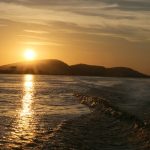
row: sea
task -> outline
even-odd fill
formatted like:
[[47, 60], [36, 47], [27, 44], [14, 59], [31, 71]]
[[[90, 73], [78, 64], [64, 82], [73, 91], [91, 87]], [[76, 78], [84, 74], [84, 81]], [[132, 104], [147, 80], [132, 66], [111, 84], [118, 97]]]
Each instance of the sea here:
[[22, 148], [22, 149], [28, 145], [30, 147], [35, 147], [30, 143], [36, 143], [36, 139], [37, 139], [46, 143], [46, 136], [52, 133], [55, 128], [56, 128], [64, 121], [79, 117], [79, 116], [84, 115], [91, 113], [91, 109], [84, 105], [80, 103], [74, 95], [75, 93], [79, 93], [85, 95], [91, 96], [100, 97], [109, 101], [115, 106], [117, 106], [119, 109], [131, 114], [140, 119], [144, 122], [149, 122], [150, 118], [150, 79], [134, 78], [120, 78], [98, 77], [69, 76], [59, 76], [37, 75], [25, 74], [27, 75], [12, 75], [2, 74], [0, 77], [0, 149], [17, 149]]

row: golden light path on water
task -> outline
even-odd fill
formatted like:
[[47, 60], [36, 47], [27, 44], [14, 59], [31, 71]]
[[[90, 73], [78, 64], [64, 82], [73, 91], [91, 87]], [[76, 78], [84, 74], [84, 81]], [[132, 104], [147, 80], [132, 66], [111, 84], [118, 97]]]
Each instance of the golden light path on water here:
[[22, 101], [22, 108], [20, 112], [20, 118], [18, 124], [19, 128], [20, 128], [22, 133], [21, 133], [24, 138], [32, 138], [34, 135], [33, 131], [32, 131], [34, 127], [33, 127], [31, 122], [33, 118], [33, 112], [32, 107], [34, 92], [34, 85], [33, 76], [31, 75], [26, 75], [24, 78], [24, 95]]
[[18, 112], [18, 118], [15, 124], [14, 130], [15, 130], [12, 134], [12, 139], [22, 144], [24, 140], [26, 143], [31, 142], [35, 135], [34, 134], [35, 123], [34, 122], [34, 113], [32, 107], [33, 100], [34, 96], [34, 76], [32, 75], [25, 75], [23, 81], [24, 79], [23, 88], [23, 97], [21, 101], [21, 108]]
[[[14, 114], [12, 123], [6, 139], [8, 142], [5, 149], [22, 149], [26, 148], [33, 147], [33, 145], [37, 145], [39, 141], [45, 142], [52, 132], [52, 129], [57, 127], [65, 119], [69, 119], [76, 116], [91, 112], [87, 108], [83, 106], [78, 104], [71, 95], [69, 90], [68, 94], [68, 85], [64, 85], [64, 81], [71, 80], [67, 78], [60, 79], [57, 77], [49, 77], [44, 79], [45, 82], [41, 83], [41, 79], [43, 81], [43, 76], [40, 80], [33, 75], [25, 75], [23, 76], [19, 76], [19, 81], [17, 78], [18, 93], [17, 98], [14, 104], [16, 108], [12, 111]], [[46, 95], [43, 94], [43, 90], [50, 93]], [[54, 82], [57, 78], [57, 84]], [[47, 87], [44, 90], [43, 87]], [[68, 103], [68, 99], [71, 101]]]
[[20, 113], [20, 117], [23, 119], [27, 119], [27, 118], [32, 116], [32, 110], [31, 108], [33, 96], [33, 89], [34, 91], [33, 86], [33, 76], [31, 75], [27, 75], [25, 76], [24, 89], [24, 95], [22, 101], [22, 109]]

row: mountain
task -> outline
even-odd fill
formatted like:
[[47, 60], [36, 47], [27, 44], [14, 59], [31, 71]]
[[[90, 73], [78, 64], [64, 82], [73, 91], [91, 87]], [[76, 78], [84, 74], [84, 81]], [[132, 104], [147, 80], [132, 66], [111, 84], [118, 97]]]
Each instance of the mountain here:
[[87, 76], [85, 75], [93, 76], [104, 76], [105, 74], [106, 68], [102, 66], [98, 66], [83, 64], [76, 64], [78, 65], [74, 65], [70, 66], [71, 70], [72, 70], [72, 74], [75, 75]]
[[143, 76], [148, 77], [147, 75], [141, 73], [130, 68], [124, 67], [112, 67], [114, 68], [110, 68], [106, 70], [106, 76], [110, 76], [115, 77], [115, 76], [120, 77], [145, 77]]
[[84, 75], [92, 76], [96, 76], [113, 77], [149, 77], [149, 76], [134, 70], [130, 68], [124, 67], [120, 67], [106, 68], [102, 66], [98, 66], [83, 64], [76, 64], [78, 65], [74, 65], [70, 66], [73, 74], [76, 75], [86, 76]]
[[129, 68], [125, 67], [120, 67], [106, 68], [102, 66], [98, 66], [83, 64], [72, 65], [70, 66], [67, 64], [59, 60], [52, 59], [48, 59], [46, 60], [39, 60], [28, 62], [23, 62], [0, 66], [0, 73], [7, 74], [36, 74], [55, 75], [62, 75], [87, 76], [94, 76], [113, 77], [150, 77], [139, 72]]
[[34, 74], [38, 74], [55, 75], [69, 75], [71, 71], [69, 66], [63, 62], [58, 60], [50, 59], [52, 60], [41, 60], [25, 62], [11, 64], [3, 66], [0, 67], [0, 73], [6, 73], [21, 74], [25, 74], [29, 73]]

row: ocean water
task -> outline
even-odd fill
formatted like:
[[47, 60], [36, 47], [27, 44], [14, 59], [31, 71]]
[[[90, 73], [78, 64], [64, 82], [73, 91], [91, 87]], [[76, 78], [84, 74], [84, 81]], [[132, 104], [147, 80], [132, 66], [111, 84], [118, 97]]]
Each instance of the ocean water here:
[[110, 101], [112, 104], [117, 106], [121, 109], [128, 112], [145, 121], [150, 121], [150, 80], [148, 79], [115, 78], [87, 77], [54, 76], [34, 75], [0, 75], [0, 149], [22, 148], [27, 146], [34, 147], [31, 143], [35, 143], [39, 141], [46, 142], [47, 139], [46, 136], [52, 133], [55, 128], [62, 122], [82, 115], [90, 113], [89, 108], [79, 103], [73, 93], [80, 93], [86, 95], [96, 96], [104, 98]]
[[80, 77], [80, 85], [84, 85], [83, 87], [85, 95], [87, 94], [91, 96], [97, 96], [105, 99], [109, 101], [115, 106], [120, 107], [118, 108], [130, 114], [135, 116], [143, 121], [145, 120], [146, 121], [150, 122], [150, 79], [132, 78], [101, 78], [97, 77], [97, 78], [84, 77]]

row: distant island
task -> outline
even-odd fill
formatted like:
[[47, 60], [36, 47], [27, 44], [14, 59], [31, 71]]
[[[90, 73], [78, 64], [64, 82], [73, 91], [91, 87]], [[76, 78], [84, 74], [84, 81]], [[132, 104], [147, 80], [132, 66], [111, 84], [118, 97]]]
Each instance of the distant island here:
[[16, 63], [0, 66], [0, 74], [31, 74], [50, 75], [65, 75], [84, 76], [92, 76], [111, 77], [136, 77], [143, 78], [150, 77], [150, 76], [144, 74], [134, 70], [130, 68], [124, 67], [118, 67], [108, 68], [101, 66], [90, 65], [84, 64], [69, 65], [59, 60], [51, 59], [47, 59], [45, 60], [38, 60], [30, 62], [22, 62]]

